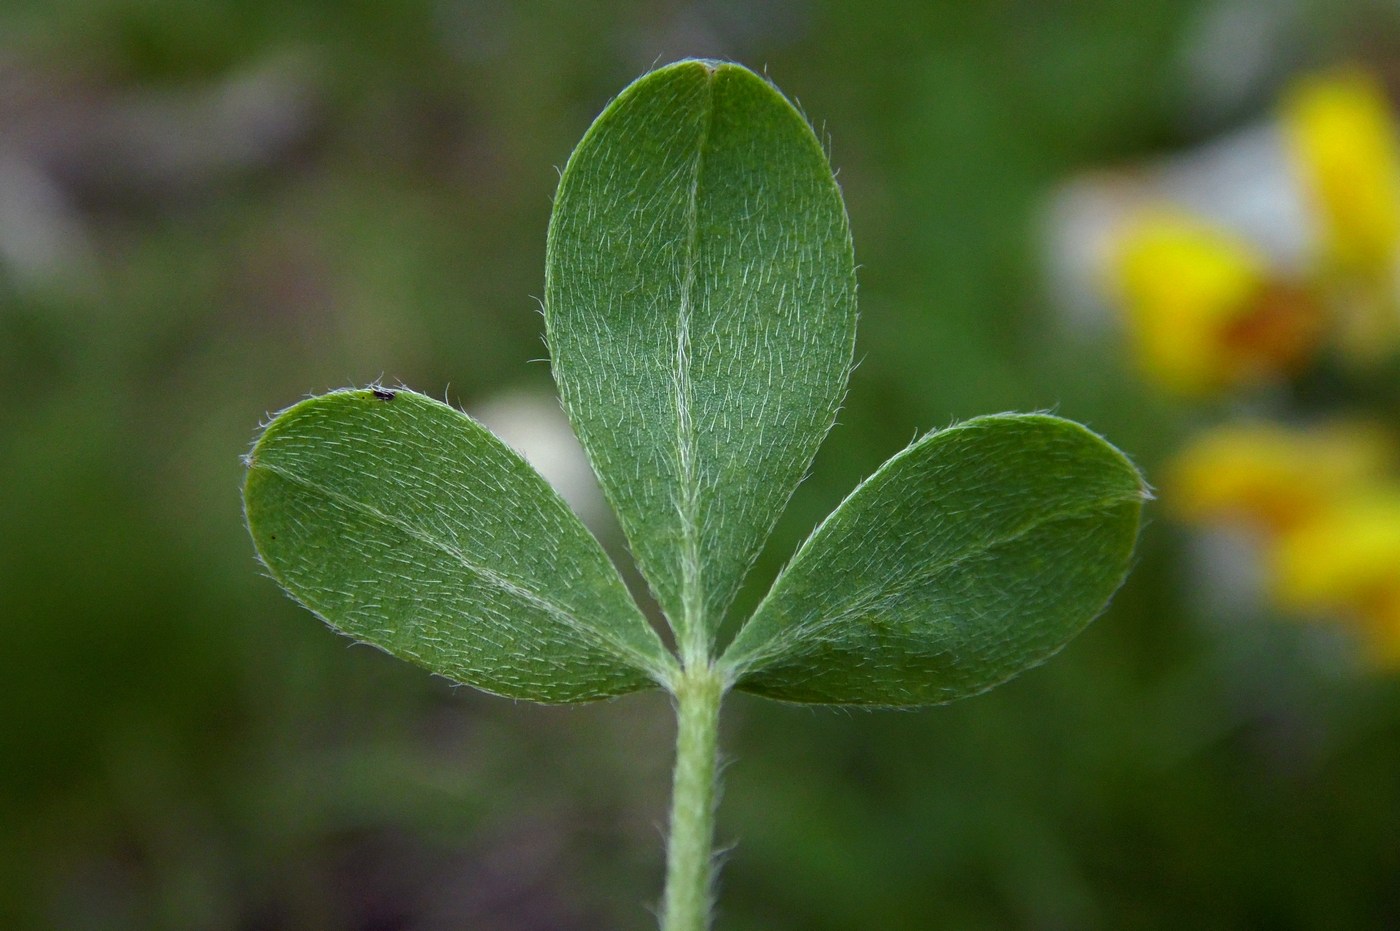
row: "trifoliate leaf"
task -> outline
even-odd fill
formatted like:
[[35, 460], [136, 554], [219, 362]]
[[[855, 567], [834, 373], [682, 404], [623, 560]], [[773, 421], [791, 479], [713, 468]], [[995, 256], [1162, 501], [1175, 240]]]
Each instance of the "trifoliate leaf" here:
[[821, 145], [799, 112], [766, 81], [738, 65], [688, 60], [651, 72], [627, 88], [597, 119], [568, 162], [560, 183], [549, 233], [545, 314], [554, 370], [564, 404], [630, 542], [634, 554], [685, 648], [705, 645], [833, 420], [846, 383], [855, 338], [854, 265], [844, 206]]
[[983, 691], [1050, 657], [1100, 612], [1128, 570], [1146, 490], [1136, 469], [1115, 449], [1080, 425], [1042, 414], [982, 417], [925, 437], [891, 459], [829, 516], [799, 551], [721, 661], [740, 688], [787, 701], [902, 706], [942, 703]]
[[645, 688], [666, 677], [675, 664], [641, 614], [599, 545], [541, 476], [484, 428], [450, 406], [406, 390], [369, 389], [337, 392], [301, 402], [273, 419], [250, 454], [244, 495], [248, 525], [264, 563], [286, 590], [336, 629], [457, 681], [502, 695], [545, 702], [583, 701]]

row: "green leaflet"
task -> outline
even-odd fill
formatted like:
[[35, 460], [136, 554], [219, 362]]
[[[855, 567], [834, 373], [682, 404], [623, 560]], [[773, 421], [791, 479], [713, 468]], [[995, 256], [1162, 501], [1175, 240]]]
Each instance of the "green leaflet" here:
[[902, 706], [941, 703], [983, 691], [1050, 657], [1100, 612], [1128, 570], [1146, 490], [1136, 469], [1114, 448], [1081, 426], [1044, 414], [982, 417], [925, 437], [891, 459], [830, 515], [799, 551], [720, 662], [740, 688], [787, 701]]
[[852, 358], [855, 324], [854, 264], [844, 205], [820, 144], [798, 111], [764, 80], [735, 64], [688, 60], [651, 72], [628, 87], [592, 125], [563, 172], [549, 229], [545, 315], [554, 373], [566, 410], [676, 637], [678, 657], [663, 647], [599, 546], [539, 474], [477, 423], [444, 404], [406, 390], [344, 390], [298, 403], [272, 420], [250, 454], [244, 493], [248, 527], [265, 565], [287, 591], [338, 630], [462, 683], [508, 696], [546, 702], [584, 701], [660, 685], [673, 695], [679, 728], [662, 924], [670, 931], [710, 927], [719, 711], [726, 689], [736, 687], [786, 701], [901, 706], [944, 702], [985, 690], [1054, 654], [1101, 610], [1126, 574], [1147, 488], [1124, 456], [1082, 426], [1044, 415], [986, 417], [924, 437], [886, 463], [813, 532], [718, 662], [713, 659], [715, 630], [836, 415]]
[[548, 339], [563, 403], [628, 537], [633, 552], [689, 656], [702, 656], [746, 572], [834, 420], [852, 359], [855, 319], [853, 256], [843, 203], [821, 146], [802, 116], [766, 81], [738, 65], [686, 60], [653, 72], [633, 83], [598, 118], [571, 157], [561, 180], [549, 230], [546, 297]]
[[641, 689], [669, 679], [675, 663], [640, 613], [599, 545], [538, 473], [486, 430], [453, 408], [411, 391], [351, 390], [316, 397], [293, 406], [270, 422], [249, 457], [244, 499], [249, 527], [265, 566], [286, 590], [336, 629], [459, 682], [510, 697], [554, 703], [595, 699]]
[[[538, 474], [467, 416], [414, 392], [343, 391], [297, 404], [270, 423], [249, 459], [245, 498], [250, 530], [266, 565], [287, 590], [336, 628], [455, 680], [513, 697], [558, 703], [604, 697], [659, 684], [674, 690], [682, 667], [709, 675], [715, 629], [833, 420], [846, 382], [855, 337], [854, 268], [844, 208], [821, 146], [799, 113], [766, 81], [737, 65], [687, 60], [652, 72], [628, 87], [593, 124], [563, 173], [549, 232], [545, 317], [555, 373], [565, 406], [645, 573], [677, 635], [680, 664], [650, 628], [598, 545]], [[1126, 574], [1146, 490], [1136, 469], [1108, 443], [1071, 422], [1040, 414], [985, 417], [925, 437], [887, 462], [812, 534], [717, 664], [726, 684], [789, 701], [900, 706], [939, 703], [982, 691], [1049, 657], [1100, 611]]]

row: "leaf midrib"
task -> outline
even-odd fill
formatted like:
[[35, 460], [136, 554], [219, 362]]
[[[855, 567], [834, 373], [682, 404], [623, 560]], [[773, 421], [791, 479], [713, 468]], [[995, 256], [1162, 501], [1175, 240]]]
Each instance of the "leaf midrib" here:
[[681, 618], [675, 619], [682, 630], [682, 654], [687, 663], [708, 658], [709, 639], [704, 616], [704, 597], [698, 521], [699, 489], [695, 473], [696, 438], [692, 411], [692, 388], [690, 375], [691, 317], [698, 275], [699, 255], [699, 190], [705, 154], [715, 113], [714, 87], [718, 72], [705, 64], [705, 97], [692, 167], [686, 212], [686, 237], [680, 298], [677, 310], [675, 363], [676, 447], [680, 496], [677, 509], [681, 520]]
[[608, 632], [585, 623], [565, 605], [531, 590], [523, 582], [497, 570], [480, 564], [471, 559], [458, 547], [400, 518], [388, 514], [369, 504], [306, 478], [287, 468], [262, 461], [256, 461], [250, 464], [250, 473], [262, 470], [397, 529], [414, 539], [440, 551], [457, 561], [462, 567], [503, 591], [541, 609], [564, 625], [597, 645], [607, 648], [634, 662], [640, 669], [662, 684], [669, 680], [670, 670], [630, 644], [617, 638]]

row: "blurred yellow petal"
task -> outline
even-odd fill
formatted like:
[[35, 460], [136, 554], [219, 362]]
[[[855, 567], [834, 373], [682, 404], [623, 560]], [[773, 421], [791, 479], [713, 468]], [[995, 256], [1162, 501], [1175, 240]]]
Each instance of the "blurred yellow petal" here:
[[1283, 107], [1283, 123], [1300, 179], [1322, 221], [1324, 245], [1331, 261], [1350, 273], [1383, 278], [1389, 286], [1400, 242], [1400, 148], [1389, 102], [1376, 79], [1357, 69], [1304, 79], [1286, 97]]
[[1392, 484], [1363, 489], [1319, 511], [1278, 538], [1272, 554], [1275, 593], [1282, 605], [1304, 610], [1352, 609], [1385, 603], [1392, 594], [1400, 591], [1400, 485]]
[[1169, 468], [1163, 486], [1163, 499], [1179, 518], [1194, 522], [1239, 521], [1265, 533], [1277, 532], [1304, 522], [1339, 498], [1379, 481], [1399, 458], [1394, 439], [1380, 427], [1360, 422], [1342, 422], [1307, 430], [1296, 430], [1269, 423], [1229, 424], [1198, 435], [1178, 455]]
[[1276, 601], [1285, 608], [1296, 611], [1331, 614], [1352, 624], [1372, 662], [1389, 666], [1400, 664], [1400, 485], [1392, 484], [1365, 489], [1322, 511], [1278, 538], [1271, 554], [1272, 587]]
[[1149, 376], [1171, 390], [1192, 396], [1269, 378], [1294, 369], [1316, 346], [1321, 329], [1321, 309], [1306, 293], [1271, 278], [1265, 259], [1246, 241], [1188, 215], [1164, 208], [1145, 212], [1123, 230], [1113, 265], [1114, 283], [1124, 305], [1140, 362]]

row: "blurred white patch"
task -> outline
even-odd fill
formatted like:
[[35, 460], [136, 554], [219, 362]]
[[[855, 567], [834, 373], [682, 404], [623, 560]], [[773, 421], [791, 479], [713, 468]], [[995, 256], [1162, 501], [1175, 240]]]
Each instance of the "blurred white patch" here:
[[60, 285], [72, 275], [85, 280], [92, 273], [92, 250], [83, 226], [67, 197], [51, 177], [21, 153], [7, 148], [0, 142], [0, 268], [23, 287], [42, 288]]
[[1221, 0], [1205, 5], [1194, 19], [1182, 47], [1181, 64], [1184, 84], [1195, 111], [1190, 116], [1194, 125], [1214, 126], [1240, 113], [1242, 109], [1265, 97], [1287, 69], [1298, 63], [1292, 60], [1304, 43], [1300, 39], [1305, 28], [1303, 4], [1296, 0]]
[[1224, 529], [1209, 529], [1191, 535], [1187, 556], [1186, 593], [1196, 616], [1235, 619], [1256, 616], [1268, 596], [1265, 569], [1258, 540], [1246, 533]]
[[605, 527], [611, 532], [612, 517], [600, 487], [583, 451], [556, 399], [550, 395], [526, 391], [506, 391], [471, 407], [469, 413], [524, 457], [551, 485], [590, 529], [601, 536]]

